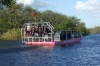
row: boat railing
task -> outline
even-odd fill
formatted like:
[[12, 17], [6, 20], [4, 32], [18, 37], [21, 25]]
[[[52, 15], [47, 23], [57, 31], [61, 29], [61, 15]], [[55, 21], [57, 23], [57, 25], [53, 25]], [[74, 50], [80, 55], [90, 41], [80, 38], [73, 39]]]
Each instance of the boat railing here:
[[49, 42], [50, 40], [50, 42], [54, 40], [52, 37], [22, 37], [22, 41], [23, 43], [28, 42]]
[[[26, 25], [27, 23], [24, 24], [21, 29], [21, 37], [22, 37], [22, 41], [24, 44], [25, 42], [49, 42], [49, 41], [52, 42], [52, 41], [56, 41], [57, 40], [57, 41], [61, 41], [61, 36], [62, 38], [65, 38], [64, 40], [66, 39], [67, 41], [69, 38], [77, 38], [77, 37], [82, 37], [82, 35], [81, 34], [78, 34], [78, 32], [77, 31], [67, 31], [67, 30], [64, 30], [64, 31], [54, 31], [54, 27], [50, 24], [50, 22], [34, 22], [34, 23], [30, 23], [33, 30], [33, 27], [35, 27], [37, 29], [37, 32], [36, 33], [38, 34], [38, 36], [36, 36], [34, 35], [34, 31], [32, 32], [32, 30], [30, 31], [30, 35], [27, 34], [27, 32], [26, 32], [26, 27], [27, 25]], [[41, 34], [39, 30], [39, 26], [37, 25], [42, 24], [42, 28], [43, 30], [42, 31], [43, 33]], [[46, 30], [48, 28], [50, 31]], [[62, 37], [64, 35], [64, 37]], [[41, 35], [43, 35], [41, 36]], [[72, 35], [74, 35], [72, 36]], [[69, 34], [70, 33], [70, 34]], [[69, 37], [70, 36], [70, 37]]]
[[53, 29], [55, 28], [49, 23], [51, 22], [47, 22], [48, 25]]
[[54, 34], [54, 38], [60, 38], [60, 35], [61, 31], [55, 31]]

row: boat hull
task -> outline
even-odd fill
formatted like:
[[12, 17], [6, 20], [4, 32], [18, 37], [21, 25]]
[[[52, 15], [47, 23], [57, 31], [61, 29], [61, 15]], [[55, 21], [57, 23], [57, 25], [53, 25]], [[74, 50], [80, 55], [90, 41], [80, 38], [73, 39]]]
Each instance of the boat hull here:
[[54, 46], [65, 45], [69, 45], [78, 43], [83, 39], [81, 38], [76, 38], [74, 39], [69, 40], [59, 41], [47, 42], [25, 42], [26, 45], [39, 46]]
[[55, 46], [62, 45], [69, 45], [78, 43], [83, 39], [81, 38], [77, 38], [75, 39], [67, 40], [61, 41], [57, 41], [55, 42]]

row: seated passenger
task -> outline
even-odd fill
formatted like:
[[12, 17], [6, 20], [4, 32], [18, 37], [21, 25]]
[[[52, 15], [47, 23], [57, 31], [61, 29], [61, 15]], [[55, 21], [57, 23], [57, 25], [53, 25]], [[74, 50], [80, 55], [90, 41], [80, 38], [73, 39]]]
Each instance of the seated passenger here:
[[43, 34], [42, 29], [42, 25], [40, 24], [38, 24], [38, 30], [37, 31], [40, 37], [42, 37], [42, 32]]
[[71, 37], [73, 40], [74, 38], [74, 34], [72, 32]]
[[46, 31], [44, 32], [48, 33], [46, 34], [51, 33], [50, 29], [47, 27], [46, 26]]
[[67, 35], [67, 39], [71, 39], [71, 33], [68, 33]]
[[31, 26], [28, 24], [26, 27], [26, 33], [29, 37], [30, 36], [32, 32], [31, 33], [32, 29], [31, 31]]
[[36, 35], [34, 34], [37, 33], [37, 31], [35, 27], [32, 29], [32, 36]]

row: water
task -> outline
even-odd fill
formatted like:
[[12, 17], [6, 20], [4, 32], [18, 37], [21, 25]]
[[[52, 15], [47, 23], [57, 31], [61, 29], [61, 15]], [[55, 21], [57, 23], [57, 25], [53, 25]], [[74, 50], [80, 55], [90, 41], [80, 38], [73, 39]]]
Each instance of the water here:
[[62, 47], [61, 46], [51, 47], [30, 47], [25, 45], [20, 42], [22, 41], [1, 41], [0, 44], [0, 66], [100, 66], [100, 34], [93, 34], [86, 36], [82, 39], [81, 43], [76, 44], [74, 45]]

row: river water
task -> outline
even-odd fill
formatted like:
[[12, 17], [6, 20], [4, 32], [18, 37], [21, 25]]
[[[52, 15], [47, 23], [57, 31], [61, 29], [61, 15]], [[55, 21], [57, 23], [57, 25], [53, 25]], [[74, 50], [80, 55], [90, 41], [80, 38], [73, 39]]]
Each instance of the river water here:
[[84, 36], [81, 42], [77, 44], [69, 46], [65, 46], [64, 48], [64, 46], [48, 47], [30, 47], [25, 45], [21, 43], [22, 42], [18, 40], [16, 41], [0, 41], [0, 66], [100, 66], [100, 34], [91, 34], [87, 36]]

